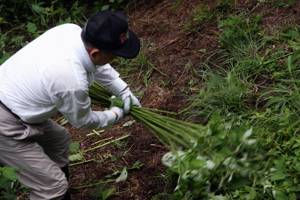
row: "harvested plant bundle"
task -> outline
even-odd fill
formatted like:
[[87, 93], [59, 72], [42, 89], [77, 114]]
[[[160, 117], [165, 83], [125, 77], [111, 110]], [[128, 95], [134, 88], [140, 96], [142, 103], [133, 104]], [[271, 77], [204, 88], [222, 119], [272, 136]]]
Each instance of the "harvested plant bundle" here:
[[[186, 149], [190, 149], [195, 141], [202, 135], [201, 130], [203, 130], [203, 126], [179, 120], [175, 119], [155, 113], [150, 111], [150, 109], [133, 106], [130, 111], [129, 115], [133, 116], [135, 119], [141, 123], [157, 137], [163, 144], [169, 148], [177, 148], [179, 145]], [[101, 85], [95, 81], [95, 84], [90, 87], [89, 95], [91, 98], [93, 103], [97, 103], [107, 108], [111, 106], [111, 102], [113, 102], [115, 106], [122, 107], [122, 102], [119, 98], [111, 99], [112, 93], [106, 89]]]

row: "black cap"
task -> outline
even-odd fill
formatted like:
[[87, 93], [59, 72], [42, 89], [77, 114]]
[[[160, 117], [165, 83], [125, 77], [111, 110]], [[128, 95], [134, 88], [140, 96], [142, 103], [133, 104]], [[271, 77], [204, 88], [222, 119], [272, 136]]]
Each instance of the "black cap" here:
[[83, 30], [83, 40], [89, 43], [95, 47], [101, 50], [113, 53], [119, 56], [126, 58], [133, 58], [137, 56], [140, 50], [140, 43], [138, 38], [132, 31], [128, 29], [128, 24], [126, 19], [124, 15], [120, 12], [114, 12], [107, 10], [97, 13], [87, 21]]

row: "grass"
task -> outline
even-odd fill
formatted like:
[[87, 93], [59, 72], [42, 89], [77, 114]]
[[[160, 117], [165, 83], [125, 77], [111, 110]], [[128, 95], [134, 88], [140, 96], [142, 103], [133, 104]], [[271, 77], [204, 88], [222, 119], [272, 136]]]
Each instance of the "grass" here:
[[[260, 16], [248, 18], [246, 13], [235, 15], [229, 15], [226, 20], [219, 20], [220, 26], [225, 29], [219, 34], [220, 48], [216, 53], [218, 62], [214, 62], [216, 56], [202, 64], [203, 70], [197, 72], [201, 87], [199, 94], [186, 97], [192, 102], [192, 109], [186, 112], [187, 119], [209, 124], [216, 112], [232, 132], [234, 125], [252, 127], [252, 136], [263, 143], [256, 145], [256, 156], [266, 156], [264, 161], [260, 161], [265, 167], [260, 169], [265, 171], [264, 180], [259, 181], [262, 175], [257, 175], [255, 182], [249, 183], [243, 182], [244, 187], [233, 190], [230, 185], [217, 195], [215, 193], [199, 192], [192, 189], [194, 182], [184, 182], [191, 187], [184, 188], [181, 192], [175, 191], [176, 195], [182, 197], [188, 195], [190, 199], [199, 198], [205, 199], [209, 197], [229, 199], [295, 199], [300, 193], [298, 181], [294, 182], [290, 180], [300, 177], [300, 170], [298, 162], [299, 156], [299, 125], [300, 121], [299, 104], [299, 61], [300, 55], [299, 48], [299, 31], [297, 25], [293, 25], [288, 28], [282, 28], [273, 35], [266, 35], [264, 30], [259, 27]], [[183, 176], [183, 172], [174, 171], [173, 167], [179, 167], [183, 162], [191, 163], [184, 160], [178, 155], [170, 168], [176, 175]], [[208, 143], [206, 149], [208, 149], [207, 155], [211, 156], [216, 147], [210, 147]], [[220, 146], [227, 148], [235, 142], [233, 138], [231, 142]], [[225, 137], [214, 140], [214, 143], [221, 144]], [[264, 149], [265, 153], [259, 153], [260, 148]], [[227, 169], [227, 173], [238, 168]], [[203, 146], [202, 151], [196, 155], [203, 155]], [[226, 179], [226, 175], [218, 179]], [[249, 163], [248, 167], [256, 166]], [[186, 151], [185, 156], [191, 156]], [[237, 179], [229, 182], [236, 183]], [[220, 187], [213, 190], [217, 192]], [[248, 150], [247, 155], [251, 155]], [[240, 181], [244, 178], [240, 176]], [[200, 164], [198, 166], [203, 169]]]

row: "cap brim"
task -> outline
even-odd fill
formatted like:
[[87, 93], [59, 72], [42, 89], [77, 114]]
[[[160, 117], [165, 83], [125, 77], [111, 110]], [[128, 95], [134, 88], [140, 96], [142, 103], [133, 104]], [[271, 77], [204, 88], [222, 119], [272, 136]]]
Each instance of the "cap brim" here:
[[135, 58], [138, 54], [140, 50], [140, 43], [138, 38], [132, 31], [128, 29], [129, 35], [129, 40], [124, 46], [119, 49], [112, 51], [111, 52], [118, 56], [126, 58]]

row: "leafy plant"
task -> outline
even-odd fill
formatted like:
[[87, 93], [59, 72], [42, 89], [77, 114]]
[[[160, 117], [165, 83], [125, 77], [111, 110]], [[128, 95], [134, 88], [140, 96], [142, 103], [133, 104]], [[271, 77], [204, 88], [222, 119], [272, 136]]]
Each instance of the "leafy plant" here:
[[20, 170], [10, 167], [1, 167], [0, 165], [0, 198], [5, 199], [14, 199], [17, 197], [14, 195], [18, 186], [18, 178], [16, 174], [16, 173], [20, 171]]
[[219, 74], [214, 74], [208, 69], [207, 71], [201, 72], [203, 77], [202, 82], [203, 82], [198, 94], [189, 96], [188, 100], [193, 102], [192, 103], [184, 115], [188, 116], [187, 120], [196, 120], [197, 118], [201, 119], [202, 123], [209, 119], [213, 112], [218, 112], [226, 118], [238, 118], [242, 116], [247, 115], [248, 111], [254, 107], [255, 103], [251, 104], [251, 97], [252, 97], [250, 88], [252, 85], [248, 83], [245, 83], [239, 79], [234, 74], [229, 72], [226, 77], [223, 77]]
[[[273, 176], [269, 167], [272, 163], [266, 151], [262, 140], [253, 136], [254, 128], [248, 128], [246, 123], [239, 125], [232, 123], [228, 123], [218, 114], [214, 113], [211, 119], [202, 134], [194, 144], [192, 148], [187, 151], [172, 151], [164, 155], [162, 159], [163, 164], [167, 166], [172, 172], [178, 176], [177, 185], [172, 195], [173, 199], [181, 199], [189, 197], [188, 199], [208, 199], [222, 197], [225, 199], [227, 192], [237, 190], [249, 186], [254, 187], [264, 187], [267, 183], [265, 177]], [[269, 194], [252, 194], [253, 200], [263, 196], [269, 196]]]
[[299, 89], [300, 85], [298, 80], [300, 75], [299, 70], [299, 64], [300, 52], [288, 57], [286, 60], [286, 64], [285, 66], [288, 70], [290, 77], [283, 77], [280, 79], [278, 79], [278, 83], [271, 89], [263, 93], [258, 99], [258, 103], [264, 101], [266, 102], [265, 106], [266, 108], [275, 107], [278, 111], [279, 115], [286, 113], [290, 113], [287, 119], [290, 124], [288, 129], [292, 131], [292, 130], [296, 128], [300, 122], [299, 115], [300, 117], [300, 113], [299, 106], [300, 108], [299, 99], [300, 95], [299, 94]]
[[[234, 47], [236, 45], [240, 45], [244, 43], [246, 45], [252, 40], [257, 40], [260, 36], [255, 33], [258, 33], [261, 29], [261, 28], [258, 24], [259, 20], [260, 22], [261, 16], [259, 15], [255, 16], [251, 15], [250, 16], [249, 18], [244, 18], [245, 13], [241, 13], [238, 15], [233, 15], [229, 14], [227, 18], [224, 20], [218, 20], [219, 24], [218, 27], [223, 29], [221, 34], [220, 41], [221, 47], [225, 47], [230, 46]], [[249, 36], [251, 36], [251, 40], [249, 41]]]

